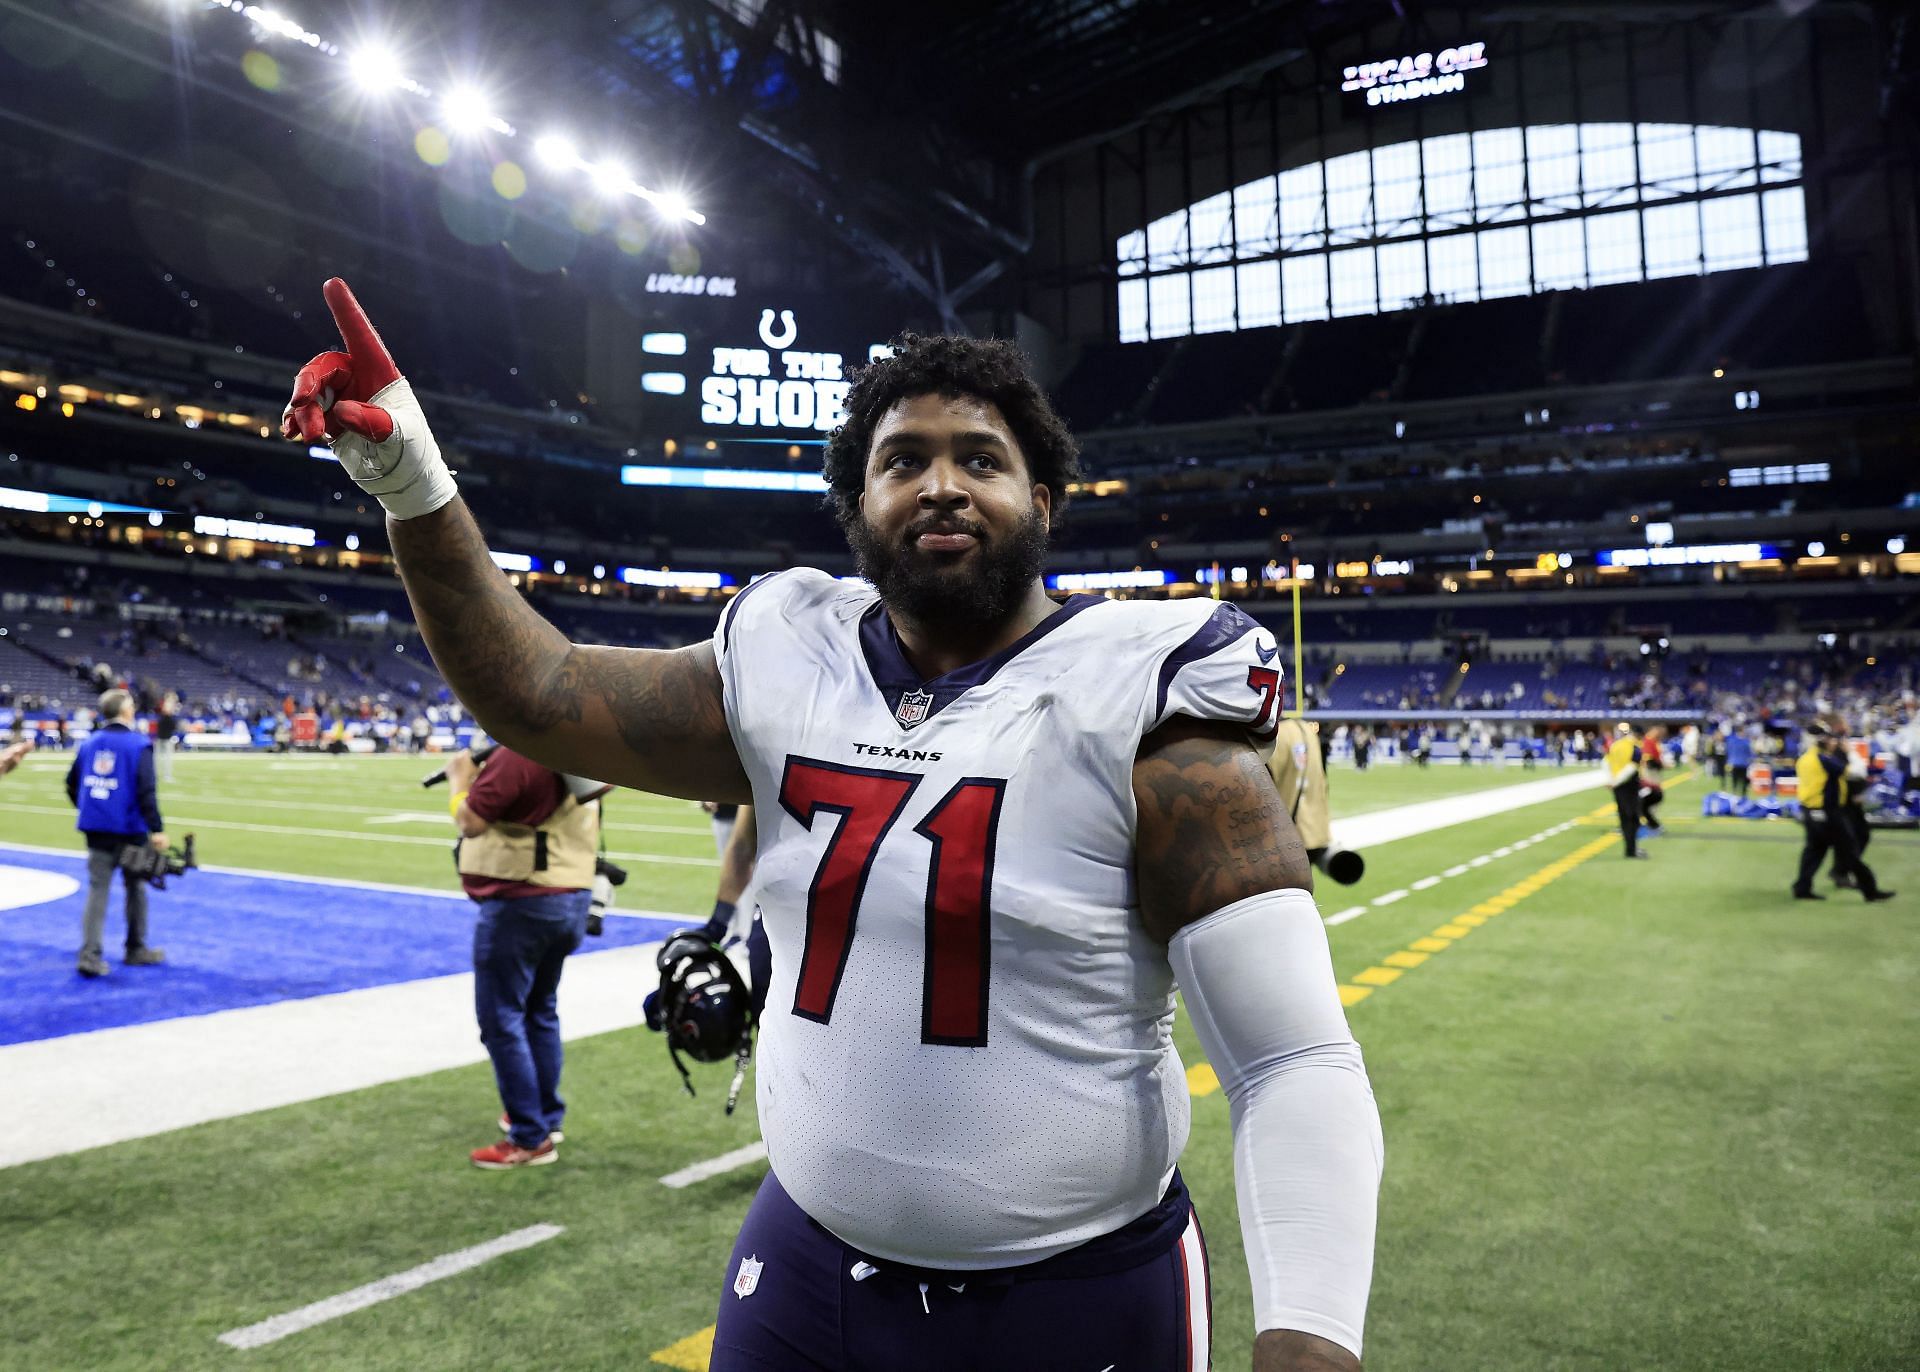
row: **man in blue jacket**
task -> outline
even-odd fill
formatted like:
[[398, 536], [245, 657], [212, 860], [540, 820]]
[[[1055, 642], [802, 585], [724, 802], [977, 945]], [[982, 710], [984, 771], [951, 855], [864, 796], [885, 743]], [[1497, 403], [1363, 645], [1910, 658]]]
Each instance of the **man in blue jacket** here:
[[[109, 891], [122, 849], [133, 844], [149, 844], [161, 850], [168, 846], [158, 805], [152, 744], [134, 729], [135, 711], [131, 693], [111, 688], [99, 698], [99, 719], [104, 723], [79, 748], [66, 780], [69, 798], [78, 808], [76, 825], [87, 841], [89, 885], [77, 971], [90, 979], [108, 974], [102, 944]], [[127, 938], [125, 964], [152, 965], [164, 962], [164, 953], [147, 945], [147, 890], [145, 881], [125, 872]]]

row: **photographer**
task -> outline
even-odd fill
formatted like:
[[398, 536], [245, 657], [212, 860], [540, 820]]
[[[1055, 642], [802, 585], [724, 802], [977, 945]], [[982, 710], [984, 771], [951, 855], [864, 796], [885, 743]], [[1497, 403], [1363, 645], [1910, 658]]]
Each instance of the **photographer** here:
[[452, 755], [445, 773], [451, 786], [450, 811], [462, 837], [455, 852], [464, 890], [479, 908], [474, 940], [475, 1003], [482, 1040], [492, 1061], [503, 1107], [502, 1140], [469, 1153], [473, 1165], [494, 1171], [554, 1162], [566, 1105], [558, 1093], [563, 1053], [557, 1010], [557, 990], [566, 957], [577, 949], [586, 931], [600, 830], [600, 797], [611, 787], [567, 777], [500, 746], [478, 765], [467, 751]]
[[[123, 848], [145, 843], [160, 851], [168, 846], [158, 805], [151, 741], [133, 730], [135, 711], [131, 693], [118, 688], [105, 691], [98, 700], [101, 724], [80, 747], [66, 777], [67, 793], [78, 811], [76, 825], [87, 841], [89, 889], [83, 915], [83, 941], [76, 965], [81, 976], [95, 979], [109, 973], [101, 951], [109, 891]], [[124, 964], [133, 966], [164, 963], [163, 951], [147, 946], [147, 883], [131, 869], [123, 871], [127, 931]]]

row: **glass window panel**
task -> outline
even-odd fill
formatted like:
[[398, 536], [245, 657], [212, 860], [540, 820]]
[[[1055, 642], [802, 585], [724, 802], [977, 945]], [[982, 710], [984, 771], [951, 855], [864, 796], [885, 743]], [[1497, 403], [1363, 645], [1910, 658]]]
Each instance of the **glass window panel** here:
[[1700, 126], [1695, 130], [1700, 190], [1730, 189], [1755, 184], [1756, 151], [1754, 134], [1751, 130], [1713, 126]]
[[1373, 165], [1376, 233], [1381, 237], [1394, 237], [1418, 233], [1420, 229], [1420, 148], [1418, 143], [1408, 142], [1375, 149]]
[[1327, 225], [1332, 241], [1350, 241], [1372, 236], [1372, 182], [1368, 154], [1362, 152], [1329, 159], [1326, 163]]
[[1639, 128], [1641, 174], [1644, 199], [1655, 199], [1693, 191], [1696, 185], [1695, 162], [1691, 125], [1641, 124]]
[[1762, 266], [1759, 208], [1757, 196], [1743, 195], [1705, 201], [1700, 205], [1702, 221], [1701, 228], [1706, 270], [1715, 271]]
[[1185, 336], [1191, 332], [1190, 286], [1188, 273], [1177, 273], [1150, 278], [1150, 311], [1149, 322], [1151, 337], [1159, 339]]
[[1189, 232], [1193, 262], [1220, 262], [1229, 260], [1232, 254], [1232, 200], [1230, 192], [1223, 192], [1195, 203], [1190, 210], [1190, 227]]
[[1524, 150], [1520, 129], [1482, 130], [1472, 135], [1474, 162], [1475, 199], [1480, 221], [1522, 218], [1524, 214], [1523, 197]]
[[1236, 188], [1234, 195], [1237, 250], [1240, 256], [1253, 256], [1273, 252], [1277, 245], [1276, 200], [1276, 178], [1264, 177]]
[[1187, 264], [1188, 255], [1187, 212], [1183, 209], [1153, 221], [1148, 227], [1148, 269], [1155, 272]]
[[1796, 187], [1764, 191], [1761, 196], [1765, 227], [1766, 255], [1769, 264], [1807, 260], [1808, 252], [1807, 229], [1803, 189]]
[[1646, 275], [1649, 279], [1700, 272], [1699, 205], [1691, 203], [1657, 206], [1644, 211]]
[[1281, 249], [1290, 251], [1323, 244], [1324, 216], [1322, 170], [1319, 163], [1281, 173], [1278, 178]]
[[1376, 249], [1379, 286], [1379, 307], [1382, 311], [1410, 307], [1420, 303], [1427, 290], [1425, 248], [1421, 242], [1398, 242], [1382, 245]]
[[1589, 285], [1594, 286], [1641, 280], [1640, 211], [1630, 210], [1592, 216], [1586, 222], [1587, 257]]
[[1425, 205], [1430, 230], [1469, 224], [1472, 202], [1472, 162], [1470, 136], [1465, 133], [1425, 139], [1423, 149], [1425, 165]]
[[1369, 246], [1338, 251], [1329, 254], [1328, 262], [1331, 280], [1331, 312], [1334, 317], [1375, 312], [1377, 308], [1374, 249]]
[[1118, 306], [1119, 338], [1123, 342], [1143, 341], [1148, 338], [1147, 315], [1147, 282], [1142, 279], [1123, 280], [1119, 283]]
[[1765, 181], [1798, 180], [1802, 174], [1801, 138], [1796, 133], [1762, 130], [1758, 134], [1762, 166], [1761, 179]]
[[1285, 259], [1282, 263], [1282, 278], [1284, 317], [1287, 323], [1328, 318], [1327, 261], [1324, 253]]
[[1116, 245], [1120, 276], [1139, 275], [1144, 269], [1146, 246], [1146, 234], [1144, 230], [1136, 230], [1118, 238]]
[[1192, 274], [1192, 333], [1228, 332], [1236, 328], [1234, 270], [1233, 266], [1220, 266], [1197, 271]]
[[1477, 235], [1479, 247], [1480, 294], [1483, 299], [1525, 294], [1529, 291], [1529, 263], [1528, 230], [1526, 226], [1484, 231]]
[[1528, 193], [1536, 215], [1579, 208], [1579, 129], [1572, 125], [1551, 125], [1530, 128], [1525, 131], [1528, 154]]
[[1458, 302], [1477, 300], [1479, 296], [1478, 282], [1477, 235], [1468, 233], [1431, 239], [1428, 243], [1429, 288], [1437, 298]]
[[1581, 169], [1584, 205], [1592, 207], [1632, 202], [1635, 182], [1635, 165], [1633, 147], [1633, 126], [1625, 123], [1595, 123], [1580, 126]]
[[1275, 325], [1282, 323], [1280, 289], [1280, 262], [1271, 260], [1243, 265], [1237, 268], [1238, 303], [1240, 328], [1250, 328]]
[[1534, 289], [1543, 290], [1584, 288], [1587, 284], [1584, 227], [1580, 220], [1537, 223], [1532, 227], [1533, 273]]

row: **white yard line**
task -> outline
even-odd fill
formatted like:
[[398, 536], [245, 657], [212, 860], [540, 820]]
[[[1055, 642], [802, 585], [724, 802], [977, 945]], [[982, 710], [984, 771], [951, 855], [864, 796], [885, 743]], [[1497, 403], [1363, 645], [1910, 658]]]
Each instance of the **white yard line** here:
[[1409, 891], [1403, 888], [1387, 892], [1372, 899], [1370, 904], [1377, 907], [1393, 904], [1409, 895]]
[[230, 1330], [217, 1336], [217, 1341], [235, 1349], [253, 1349], [371, 1306], [479, 1266], [499, 1256], [530, 1247], [565, 1233], [564, 1226], [544, 1223], [517, 1230], [481, 1244], [445, 1254], [426, 1263], [249, 1326]]
[[1345, 923], [1366, 913], [1368, 906], [1354, 906], [1325, 917], [1324, 924], [1330, 927]]
[[700, 1181], [765, 1160], [769, 1154], [763, 1139], [711, 1159], [694, 1164], [660, 1178], [661, 1184], [672, 1189], [683, 1189]]

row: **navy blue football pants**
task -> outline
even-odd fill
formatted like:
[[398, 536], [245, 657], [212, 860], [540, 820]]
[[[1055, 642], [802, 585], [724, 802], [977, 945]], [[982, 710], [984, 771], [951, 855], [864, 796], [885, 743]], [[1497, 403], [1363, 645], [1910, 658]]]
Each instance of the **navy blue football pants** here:
[[492, 1061], [500, 1096], [511, 1124], [510, 1139], [520, 1147], [535, 1148], [561, 1125], [565, 1107], [558, 1092], [563, 1056], [557, 1008], [557, 990], [565, 960], [583, 941], [591, 893], [583, 889], [525, 898], [479, 900], [474, 939], [475, 1003], [481, 1039]]
[[[1211, 1311], [1204, 1242], [1182, 1185], [1170, 1192], [1171, 1223], [1130, 1225], [1112, 1244], [1100, 1238], [1029, 1270], [1060, 1275], [1021, 1275], [1021, 1271], [931, 1273], [868, 1259], [807, 1216], [770, 1173], [754, 1200], [729, 1260], [709, 1372], [1118, 1372], [1205, 1372], [1209, 1365]], [[1127, 1264], [1113, 1271], [1097, 1259], [1104, 1255]]]

